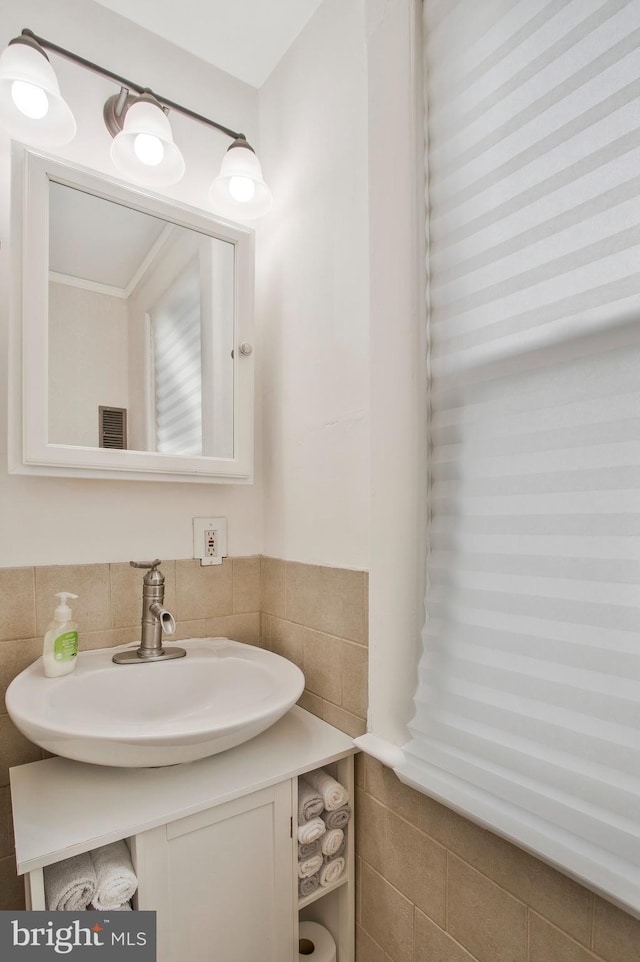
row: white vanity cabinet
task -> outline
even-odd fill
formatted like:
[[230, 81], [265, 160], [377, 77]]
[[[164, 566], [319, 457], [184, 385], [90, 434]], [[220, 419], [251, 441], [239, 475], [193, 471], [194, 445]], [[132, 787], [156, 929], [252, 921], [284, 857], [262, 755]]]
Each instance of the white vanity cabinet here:
[[192, 763], [157, 769], [106, 768], [54, 757], [10, 770], [18, 872], [25, 875], [28, 908], [44, 909], [43, 867], [123, 837], [128, 842], [139, 883], [133, 908], [157, 911], [158, 962], [210, 962], [215, 959], [231, 962], [298, 962], [298, 920], [318, 921], [330, 930], [337, 944], [337, 962], [354, 962], [354, 886], [353, 819], [347, 831], [346, 872], [331, 888], [319, 889], [302, 902], [298, 897], [296, 824], [298, 775], [322, 767], [346, 785], [353, 800], [353, 739], [296, 706], [266, 732], [230, 751]]
[[137, 908], [154, 908], [157, 912], [158, 962], [172, 962], [187, 958], [191, 962], [208, 962], [213, 958], [234, 962], [253, 960], [277, 962], [294, 958], [295, 928], [291, 895], [293, 884], [290, 848], [291, 783], [287, 781], [143, 833], [133, 838], [132, 854], [139, 880]]

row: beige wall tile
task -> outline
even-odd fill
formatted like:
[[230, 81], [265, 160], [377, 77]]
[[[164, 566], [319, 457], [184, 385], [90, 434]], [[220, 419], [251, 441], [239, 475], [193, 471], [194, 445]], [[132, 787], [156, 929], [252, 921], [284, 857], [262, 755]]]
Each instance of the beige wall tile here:
[[260, 612], [261, 596], [261, 566], [260, 557], [253, 557], [232, 559], [233, 586], [233, 613]]
[[5, 786], [0, 789], [0, 859], [4, 858], [12, 854], [14, 850], [10, 790], [8, 786]]
[[426, 796], [422, 811], [422, 829], [473, 866], [483, 871], [491, 864], [495, 836], [489, 832], [430, 798]]
[[466, 861], [488, 874], [491, 868], [493, 859], [493, 848], [495, 836], [425, 795], [403, 784], [393, 771], [374, 759], [365, 757], [365, 787], [373, 796]]
[[[209, 621], [205, 619], [177, 622], [175, 633], [171, 636], [163, 635], [163, 644], [170, 644], [177, 643], [182, 640], [193, 638], [201, 638], [226, 634], [221, 625], [219, 631], [212, 631], [209, 627]], [[224, 619], [216, 619], [216, 621], [224, 622]]]
[[526, 906], [514, 898], [493, 882], [458, 858], [450, 854], [448, 874], [448, 930], [452, 937], [481, 962], [525, 962], [527, 955], [526, 933], [527, 913]]
[[415, 955], [414, 962], [475, 962], [474, 958], [467, 951], [417, 908], [415, 915]]
[[145, 572], [133, 568], [127, 563], [115, 563], [109, 565], [112, 618], [112, 624], [114, 628], [137, 626], [140, 632], [142, 613], [142, 580]]
[[396, 962], [413, 962], [413, 919], [414, 911], [412, 903], [394, 888], [377, 872], [364, 862], [361, 865], [361, 926], [377, 944]]
[[356, 828], [356, 844], [359, 855], [401, 893], [439, 924], [445, 925], [446, 879], [446, 850], [367, 794], [359, 791], [356, 796], [357, 809]]
[[286, 618], [286, 562], [281, 560], [262, 556], [261, 561], [261, 611], [282, 618]]
[[357, 788], [355, 799], [355, 846], [359, 856], [380, 874], [385, 876], [386, 840], [385, 834], [386, 828], [386, 808], [365, 792]]
[[24, 880], [16, 875], [16, 870], [15, 861], [13, 855], [0, 860], [0, 910], [21, 910], [25, 908], [24, 885]]
[[4, 695], [9, 684], [17, 674], [26, 668], [41, 656], [43, 645], [43, 638], [33, 638], [14, 641], [7, 641], [0, 644], [0, 703], [2, 712], [7, 711], [4, 702]]
[[[547, 921], [539, 916], [535, 912], [531, 912], [529, 923], [529, 962], [599, 962], [598, 958], [591, 952]], [[623, 962], [617, 956], [615, 962]], [[635, 959], [639, 958], [636, 953]]]
[[180, 560], [176, 562], [176, 591], [177, 599], [174, 614], [177, 621], [190, 621], [232, 614], [233, 598], [233, 567], [231, 559], [226, 559], [219, 565], [201, 566], [198, 560]]
[[34, 568], [8, 568], [0, 569], [0, 595], [2, 602], [0, 613], [0, 641], [29, 638], [37, 635], [35, 609], [35, 591]]
[[363, 756], [364, 765], [365, 787], [370, 794], [381, 802], [394, 810], [400, 815], [418, 827], [422, 827], [423, 815], [422, 810], [425, 796], [402, 783], [391, 769], [383, 765], [375, 759], [368, 755]]
[[355, 934], [356, 962], [385, 962], [385, 954], [381, 947], [376, 944], [362, 928], [361, 926], [357, 925]]
[[363, 571], [363, 594], [362, 599], [364, 623], [364, 632], [365, 644], [368, 644], [369, 630], [369, 571]]
[[36, 635], [44, 635], [58, 601], [54, 596], [56, 592], [67, 591], [77, 594], [78, 598], [71, 605], [74, 619], [78, 624], [79, 638], [80, 644], [83, 632], [97, 631], [111, 628], [111, 598], [109, 564], [93, 564], [91, 565], [72, 565], [41, 567], [35, 568], [36, 604]]
[[362, 644], [366, 644], [365, 623], [365, 572], [287, 562], [286, 569], [286, 617], [290, 620], [317, 630]]
[[9, 768], [18, 765], [42, 759], [41, 749], [27, 740], [17, 729], [7, 715], [3, 713], [0, 717], [0, 787], [9, 785]]
[[595, 901], [594, 936], [594, 950], [598, 953], [608, 962], [638, 962], [640, 958], [640, 920], [635, 919], [612, 904], [596, 896]]
[[327, 701], [324, 701], [323, 714], [323, 720], [354, 738], [364, 734], [366, 730], [366, 724], [364, 720]]
[[445, 918], [447, 867], [447, 855], [445, 849], [392, 812], [387, 809], [386, 828], [386, 864], [384, 876], [422, 911], [440, 925], [444, 926]]
[[[146, 573], [144, 569], [133, 568], [129, 563], [118, 563], [109, 565], [112, 618], [112, 624], [114, 628], [137, 626], [139, 632], [141, 623], [142, 611], [143, 580]], [[172, 560], [162, 562], [160, 569], [165, 578], [165, 585], [164, 606], [175, 615], [176, 595], [176, 563]]]
[[134, 643], [138, 645], [140, 641], [140, 626], [94, 632], [84, 632], [79, 638], [79, 651], [86, 651]]
[[275, 617], [271, 617], [270, 636], [271, 650], [291, 661], [304, 671], [304, 629], [299, 626]]
[[261, 613], [260, 620], [261, 642], [262, 647], [271, 650], [272, 646], [271, 639], [271, 624], [272, 620], [271, 616]]
[[503, 888], [522, 900], [573, 937], [588, 946], [591, 939], [593, 897], [585, 888], [513, 845], [497, 837], [494, 844], [494, 865], [492, 876]]
[[342, 640], [305, 628], [301, 630], [303, 642], [303, 664], [302, 669], [305, 676], [307, 689], [327, 700], [337, 705], [341, 705], [342, 693], [341, 668], [342, 646]]
[[342, 687], [341, 706], [348, 711], [362, 718], [366, 718], [368, 701], [368, 649], [361, 646], [344, 641], [341, 647], [341, 673]]
[[205, 636], [215, 637], [220, 636], [244, 643], [260, 647], [261, 640], [260, 631], [260, 616], [258, 612], [253, 613], [229, 615], [224, 617], [207, 619]]
[[324, 707], [322, 699], [305, 689], [297, 703], [299, 706], [320, 718], [323, 718], [323, 707]]

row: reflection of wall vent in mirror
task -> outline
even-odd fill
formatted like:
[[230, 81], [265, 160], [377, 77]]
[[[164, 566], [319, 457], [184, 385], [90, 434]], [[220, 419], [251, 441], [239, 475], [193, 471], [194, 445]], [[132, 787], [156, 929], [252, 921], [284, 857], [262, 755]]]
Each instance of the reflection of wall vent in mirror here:
[[104, 448], [115, 449], [127, 449], [127, 410], [122, 408], [99, 406], [99, 446]]

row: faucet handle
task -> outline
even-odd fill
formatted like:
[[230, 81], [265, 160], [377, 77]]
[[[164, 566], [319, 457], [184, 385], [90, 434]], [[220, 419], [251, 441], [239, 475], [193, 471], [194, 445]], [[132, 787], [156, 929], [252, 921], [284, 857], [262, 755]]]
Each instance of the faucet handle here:
[[130, 561], [130, 566], [137, 568], [145, 569], [149, 569], [153, 571], [162, 563], [160, 559], [156, 559], [151, 562], [142, 562]]

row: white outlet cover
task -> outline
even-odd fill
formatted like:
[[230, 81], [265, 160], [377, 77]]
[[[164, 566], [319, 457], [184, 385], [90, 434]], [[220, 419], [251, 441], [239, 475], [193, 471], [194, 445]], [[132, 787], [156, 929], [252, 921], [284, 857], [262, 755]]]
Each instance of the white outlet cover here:
[[[227, 556], [227, 525], [226, 518], [217, 518], [207, 517], [205, 518], [193, 518], [193, 524], [194, 558], [200, 559], [201, 566], [207, 566], [222, 563], [223, 557]], [[215, 530], [216, 534], [217, 550], [215, 556], [206, 556], [205, 531]]]

